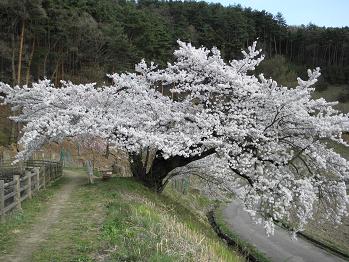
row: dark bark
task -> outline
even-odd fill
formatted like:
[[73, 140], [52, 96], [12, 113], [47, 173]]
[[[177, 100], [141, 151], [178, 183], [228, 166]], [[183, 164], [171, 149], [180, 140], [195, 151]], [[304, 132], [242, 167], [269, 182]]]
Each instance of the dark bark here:
[[30, 55], [27, 69], [26, 74], [26, 85], [28, 86], [30, 78], [30, 74], [31, 68], [32, 63], [35, 49], [35, 35], [33, 41], [32, 45], [32, 49]]
[[157, 192], [161, 193], [168, 182], [165, 179], [171, 171], [178, 167], [182, 167], [192, 162], [203, 158], [207, 156], [215, 153], [215, 149], [210, 149], [199, 155], [187, 158], [182, 156], [175, 156], [165, 159], [161, 156], [161, 152], [157, 152], [157, 154], [155, 158], [152, 162], [148, 172], [147, 169], [149, 158], [149, 150], [147, 150], [147, 154], [145, 164], [142, 160], [141, 154], [134, 154], [130, 155], [131, 161], [131, 169], [134, 177], [142, 182], [143, 184]]
[[16, 75], [15, 62], [15, 48], [14, 48], [15, 46], [14, 33], [12, 33], [12, 39], [11, 37], [12, 43], [12, 57], [11, 61], [12, 73], [12, 80], [14, 86], [16, 83], [16, 79], [17, 79]]
[[19, 85], [21, 84], [21, 80], [22, 62], [23, 50], [24, 40], [25, 24], [25, 20], [22, 21], [22, 26], [20, 40], [19, 52], [18, 61], [18, 65], [17, 80], [17, 84]]

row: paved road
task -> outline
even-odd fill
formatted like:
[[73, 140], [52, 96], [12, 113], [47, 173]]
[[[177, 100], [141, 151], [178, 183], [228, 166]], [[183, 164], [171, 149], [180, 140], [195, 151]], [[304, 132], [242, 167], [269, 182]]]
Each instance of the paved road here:
[[289, 262], [335, 262], [339, 261], [343, 262], [344, 260], [322, 249], [299, 237], [295, 240], [292, 240], [288, 232], [281, 228], [277, 227], [273, 236], [267, 237], [264, 229], [261, 224], [255, 224], [247, 213], [242, 208], [238, 202], [232, 202], [223, 212], [227, 224], [243, 239], [254, 245], [263, 253], [273, 261], [278, 262], [286, 261]]

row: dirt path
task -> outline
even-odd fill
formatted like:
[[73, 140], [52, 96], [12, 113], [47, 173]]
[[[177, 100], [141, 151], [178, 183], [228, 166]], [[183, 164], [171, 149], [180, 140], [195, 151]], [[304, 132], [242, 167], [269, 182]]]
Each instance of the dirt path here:
[[254, 245], [272, 261], [279, 262], [283, 261], [294, 262], [339, 262], [344, 260], [324, 250], [301, 238], [296, 240], [292, 240], [289, 234], [283, 229], [279, 227], [275, 227], [275, 232], [273, 236], [267, 237], [263, 225], [254, 223], [248, 214], [242, 208], [238, 202], [233, 202], [224, 209], [223, 213], [228, 226], [229, 226], [243, 239]]
[[24, 262], [31, 261], [32, 254], [40, 244], [42, 242], [46, 239], [49, 233], [51, 228], [61, 220], [61, 215], [62, 211], [66, 206], [67, 202], [75, 188], [79, 185], [86, 183], [86, 178], [81, 176], [77, 174], [73, 171], [64, 171], [64, 176], [68, 177], [69, 181], [63, 185], [49, 202], [49, 208], [42, 214], [38, 220], [32, 227], [28, 233], [20, 236], [17, 242], [15, 249], [9, 254], [0, 258], [0, 261], [9, 262]]

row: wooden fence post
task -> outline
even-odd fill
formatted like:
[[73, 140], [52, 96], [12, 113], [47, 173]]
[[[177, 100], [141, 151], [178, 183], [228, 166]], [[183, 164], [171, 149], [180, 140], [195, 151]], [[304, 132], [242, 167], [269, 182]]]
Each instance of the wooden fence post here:
[[5, 206], [4, 203], [5, 205], [4, 197], [5, 193], [4, 188], [5, 190], [4, 185], [4, 180], [0, 180], [0, 222], [3, 222], [4, 220], [4, 213], [5, 215], [4, 210]]
[[93, 169], [92, 165], [91, 160], [86, 160], [85, 163], [86, 163], [87, 171], [88, 175], [89, 183], [92, 184], [94, 183], [93, 178]]
[[57, 171], [56, 167], [56, 163], [54, 163], [53, 168], [53, 180], [56, 180], [56, 171]]
[[27, 178], [28, 182], [28, 198], [31, 199], [32, 197], [32, 180], [31, 171], [26, 171], [25, 174], [25, 176], [29, 177]]
[[46, 167], [44, 164], [43, 169], [43, 187], [45, 190], [46, 186]]
[[63, 174], [63, 164], [61, 160], [59, 163], [59, 176], [61, 177]]
[[36, 171], [36, 190], [39, 191], [40, 189], [40, 168], [37, 168]]
[[52, 179], [51, 180], [52, 176], [52, 163], [50, 163], [49, 166], [50, 170], [48, 172], [48, 177], [47, 182], [51, 181]]
[[19, 175], [17, 175], [13, 176], [13, 178], [15, 183], [14, 186], [15, 194], [14, 198], [16, 205], [17, 209], [21, 210], [21, 206], [20, 191], [20, 180]]

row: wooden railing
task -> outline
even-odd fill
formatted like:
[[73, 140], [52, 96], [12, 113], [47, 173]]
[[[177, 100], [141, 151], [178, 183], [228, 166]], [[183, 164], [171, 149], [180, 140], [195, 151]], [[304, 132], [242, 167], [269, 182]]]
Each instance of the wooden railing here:
[[8, 171], [8, 170], [13, 171], [13, 175], [12, 180], [9, 181], [9, 177], [7, 175], [6, 180], [0, 178], [0, 220], [4, 220], [4, 215], [15, 208], [21, 211], [21, 202], [28, 198], [32, 198], [33, 195], [42, 188], [44, 188], [62, 175], [62, 165], [60, 162], [56, 162], [39, 160], [31, 160], [20, 164], [16, 167], [12, 167], [12, 169], [8, 166], [0, 166], [0, 169]]

